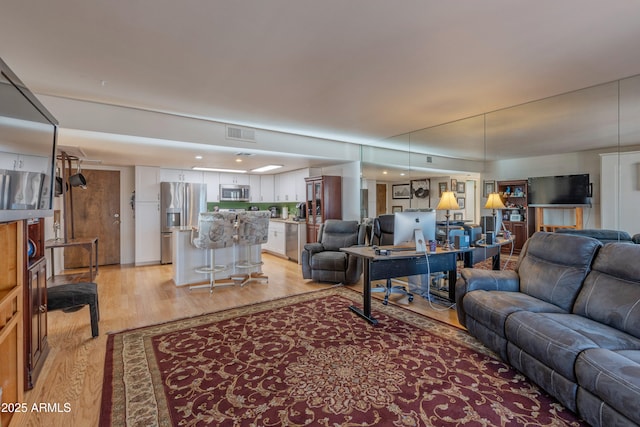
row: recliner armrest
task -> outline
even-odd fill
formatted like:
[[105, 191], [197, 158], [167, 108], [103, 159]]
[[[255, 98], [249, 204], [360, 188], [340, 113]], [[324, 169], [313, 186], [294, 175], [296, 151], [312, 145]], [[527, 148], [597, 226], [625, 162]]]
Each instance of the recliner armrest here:
[[311, 255], [315, 253], [321, 252], [325, 250], [323, 245], [321, 243], [315, 242], [313, 243], [307, 243], [304, 245], [304, 249], [310, 253]]

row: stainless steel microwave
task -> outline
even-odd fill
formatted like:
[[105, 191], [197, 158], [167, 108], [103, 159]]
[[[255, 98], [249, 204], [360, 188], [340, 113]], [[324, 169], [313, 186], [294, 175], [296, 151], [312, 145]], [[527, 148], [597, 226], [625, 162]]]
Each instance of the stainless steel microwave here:
[[240, 185], [220, 184], [220, 201], [250, 201], [250, 185]]

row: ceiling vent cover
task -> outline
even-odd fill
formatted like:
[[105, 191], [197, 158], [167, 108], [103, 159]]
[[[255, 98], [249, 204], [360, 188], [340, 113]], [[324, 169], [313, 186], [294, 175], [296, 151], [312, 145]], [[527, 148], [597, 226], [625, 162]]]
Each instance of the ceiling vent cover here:
[[227, 125], [226, 128], [226, 135], [227, 139], [239, 140], [244, 141], [251, 142], [255, 142], [255, 131], [254, 129], [235, 126]]

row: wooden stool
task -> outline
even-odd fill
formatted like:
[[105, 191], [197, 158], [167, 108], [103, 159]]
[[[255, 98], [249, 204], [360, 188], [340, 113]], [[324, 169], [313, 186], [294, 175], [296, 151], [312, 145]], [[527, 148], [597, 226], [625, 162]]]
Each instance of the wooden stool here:
[[65, 284], [51, 287], [47, 289], [47, 306], [49, 311], [68, 309], [76, 307], [81, 307], [88, 304], [90, 311], [91, 326], [93, 338], [99, 335], [98, 320], [99, 322], [99, 311], [97, 287], [96, 283], [90, 282], [83, 283], [77, 283]]

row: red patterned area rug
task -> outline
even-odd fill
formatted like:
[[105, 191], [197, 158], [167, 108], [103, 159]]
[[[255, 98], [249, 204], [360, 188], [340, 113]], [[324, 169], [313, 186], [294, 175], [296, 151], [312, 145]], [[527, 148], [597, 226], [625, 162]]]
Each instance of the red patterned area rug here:
[[411, 426], [582, 426], [581, 422], [569, 411], [494, 356], [464, 331], [393, 305], [385, 306], [375, 299], [371, 304], [380, 325], [372, 326], [347, 309], [350, 304], [363, 302], [361, 294], [347, 288], [338, 287], [109, 335], [101, 410], [101, 426]]

